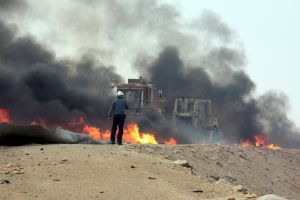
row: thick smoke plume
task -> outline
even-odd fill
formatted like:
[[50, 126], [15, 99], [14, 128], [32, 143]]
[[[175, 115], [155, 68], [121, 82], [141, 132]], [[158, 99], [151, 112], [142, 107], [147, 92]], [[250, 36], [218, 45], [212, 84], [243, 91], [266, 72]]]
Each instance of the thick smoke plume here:
[[[271, 141], [276, 143], [293, 147], [299, 147], [300, 138], [295, 126], [286, 116], [287, 107], [285, 97], [274, 93], [268, 93], [257, 99], [251, 96], [255, 86], [253, 82], [243, 70], [233, 70], [227, 67], [225, 75], [231, 74], [227, 78], [227, 83], [220, 83], [213, 81], [206, 68], [208, 66], [186, 66], [182, 60], [176, 47], [165, 48], [155, 61], [148, 66], [148, 75], [152, 81], [156, 83], [159, 88], [163, 89], [167, 96], [167, 112], [172, 113], [174, 99], [179, 97], [192, 98], [198, 98], [211, 99], [213, 103], [213, 114], [218, 117], [220, 126], [224, 133], [226, 138], [233, 141], [237, 141], [245, 139], [253, 139], [253, 134], [267, 134]], [[217, 63], [214, 64], [227, 63], [230, 67], [230, 62], [236, 62], [233, 54], [237, 54], [231, 49], [218, 48], [209, 52], [208, 57], [212, 55], [217, 55], [221, 60], [206, 58]]]
[[[180, 13], [172, 6], [153, 0], [139, 0], [125, 1], [121, 0], [101, 1], [88, 0], [80, 1], [51, 1], [40, 3], [35, 0], [21, 1], [16, 0], [10, 1], [0, 0], [0, 107], [9, 110], [11, 118], [18, 123], [27, 124], [34, 120], [45, 121], [49, 126], [65, 124], [82, 116], [91, 123], [102, 126], [107, 123], [100, 123], [106, 116], [108, 107], [113, 95], [111, 88], [111, 80], [116, 78], [120, 82], [125, 80], [119, 74], [132, 78], [140, 74], [154, 82], [158, 88], [163, 89], [166, 100], [166, 109], [170, 116], [174, 103], [174, 99], [179, 97], [211, 99], [213, 114], [218, 118], [220, 127], [226, 139], [232, 142], [239, 142], [243, 139], [253, 139], [253, 135], [257, 133], [266, 134], [272, 142], [291, 147], [300, 147], [299, 132], [287, 116], [287, 101], [284, 95], [273, 92], [267, 93], [257, 98], [253, 96], [255, 84], [244, 70], [247, 62], [243, 47], [235, 32], [212, 11], [203, 11], [199, 18], [191, 22], [182, 22]], [[146, 108], [146, 117], [138, 119], [145, 129], [151, 127], [163, 138], [174, 136], [181, 142], [193, 142], [194, 134], [178, 133], [151, 108]]]
[[123, 80], [114, 71], [114, 67], [105, 67], [92, 56], [86, 55], [82, 56], [79, 62], [74, 62], [71, 60], [60, 60], [56, 59], [54, 53], [35, 41], [34, 39], [28, 36], [22, 37], [16, 37], [14, 30], [10, 28], [0, 21], [0, 88], [1, 92], [0, 101], [1, 108], [7, 109], [13, 121], [17, 123], [25, 124], [29, 124], [33, 121], [44, 121], [48, 126], [66, 124], [73, 120], [83, 117], [92, 122], [96, 123], [94, 120], [106, 117], [108, 107], [112, 97], [111, 84], [111, 79]]

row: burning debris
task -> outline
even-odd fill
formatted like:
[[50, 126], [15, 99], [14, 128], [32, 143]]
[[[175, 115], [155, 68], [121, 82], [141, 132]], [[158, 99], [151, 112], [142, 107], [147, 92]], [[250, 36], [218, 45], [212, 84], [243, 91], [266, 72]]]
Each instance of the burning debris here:
[[[29, 34], [23, 35], [26, 30], [17, 30], [19, 21], [14, 21], [13, 15], [18, 14], [21, 10], [26, 18], [26, 9], [33, 9], [25, 3], [19, 4], [19, 0], [13, 0], [0, 5], [0, 108], [0, 122], [28, 125], [39, 125], [49, 129], [62, 128], [77, 132], [93, 134], [98, 139], [107, 138], [109, 126], [106, 120], [107, 109], [114, 95], [111, 85], [111, 80], [117, 80], [119, 87], [128, 90], [128, 96], [137, 96], [140, 100], [134, 108], [138, 114], [140, 108], [144, 107], [144, 115], [128, 120], [134, 122], [140, 132], [134, 142], [150, 141], [160, 143], [200, 143], [199, 132], [187, 129], [180, 130], [172, 125], [166, 118], [172, 118], [175, 100], [183, 96], [187, 99], [209, 99], [213, 105], [210, 115], [218, 117], [218, 127], [222, 128], [224, 142], [232, 144], [244, 140], [253, 141], [255, 133], [264, 133], [271, 141], [285, 147], [298, 148], [300, 144], [299, 129], [287, 118], [287, 102], [284, 96], [275, 92], [265, 94], [257, 98], [253, 96], [255, 85], [244, 69], [246, 58], [244, 49], [235, 46], [236, 40], [229, 27], [215, 14], [209, 11], [203, 12], [199, 19], [193, 21], [194, 30], [179, 21], [180, 14], [174, 7], [153, 2], [138, 1], [132, 4], [132, 9], [128, 10], [126, 1], [115, 1], [111, 3], [98, 2], [99, 6], [92, 6], [84, 1], [75, 3], [69, 2], [72, 8], [80, 8], [88, 6], [93, 14], [103, 13], [99, 18], [99, 24], [78, 20], [75, 24], [83, 28], [79, 34], [75, 31], [67, 28], [55, 36], [65, 43], [62, 44], [88, 53], [59, 59], [57, 49], [50, 49], [51, 45], [40, 42], [49, 40], [34, 37]], [[117, 73], [114, 58], [127, 57], [128, 66], [135, 66], [140, 75], [152, 81], [143, 83], [134, 93], [123, 84], [122, 72]], [[109, 48], [95, 47], [100, 36], [100, 44], [107, 42]], [[82, 46], [82, 39], [82, 35], [89, 35], [88, 43]], [[137, 32], [145, 42], [135, 41]], [[123, 12], [105, 12], [117, 7]], [[111, 27], [108, 33], [101, 27]], [[141, 84], [132, 79], [130, 84]], [[131, 48], [124, 52], [121, 47]], [[205, 35], [205, 41], [201, 40], [201, 35]], [[160, 94], [165, 97], [162, 104]], [[133, 140], [130, 132], [128, 140]], [[150, 101], [155, 107], [147, 105]], [[103, 12], [99, 12], [98, 8], [102, 8]], [[70, 19], [67, 13], [65, 19]], [[59, 20], [62, 24], [67, 21]], [[128, 39], [124, 40], [123, 33]]]
[[38, 125], [32, 126], [19, 126], [8, 124], [0, 124], [0, 145], [20, 145], [36, 143], [40, 144], [61, 143], [78, 144], [76, 143], [87, 144], [104, 144], [105, 142], [97, 140], [87, 135], [73, 132], [57, 128], [55, 131], [50, 131]]
[[[141, 133], [140, 134], [138, 125], [134, 123], [129, 123], [125, 129], [124, 128], [123, 136], [123, 140], [129, 143], [133, 143], [134, 144], [138, 143], [143, 144], [158, 144], [157, 139], [156, 141], [155, 136], [154, 134], [146, 133]], [[110, 138], [110, 130], [106, 130], [101, 132], [100, 129], [92, 126], [85, 126], [83, 132], [99, 140], [109, 140]]]
[[0, 108], [0, 123], [9, 123], [11, 121], [8, 115], [8, 112], [5, 110]]
[[[106, 143], [100, 141], [105, 141], [110, 139], [110, 130], [106, 130], [102, 131], [98, 128], [92, 125], [88, 125], [83, 117], [81, 117], [77, 120], [75, 120], [68, 123], [68, 127], [70, 127], [73, 129], [79, 130], [79, 132], [84, 133], [91, 137], [91, 138], [85, 136], [85, 135], [61, 129], [60, 127], [56, 127], [56, 131], [51, 131], [47, 130], [45, 123], [39, 124], [35, 121], [30, 124], [33, 126], [15, 126], [8, 124], [1, 124], [0, 131], [0, 138], [2, 138], [1, 144], [12, 144], [35, 143], [84, 143], [101, 144]], [[139, 128], [137, 124], [132, 122], [127, 125], [124, 131], [123, 136], [123, 140], [129, 143], [152, 144], [159, 144], [154, 134], [141, 132], [140, 134]], [[4, 110], [2, 110], [4, 114], [0, 116], [0, 121], [8, 123], [10, 122], [8, 112]], [[166, 144], [176, 144], [177, 142], [174, 138], [170, 138], [170, 139], [160, 142]]]
[[267, 143], [268, 139], [265, 135], [257, 134], [254, 135], [255, 142], [253, 142], [247, 139], [248, 140], [243, 140], [241, 143], [242, 146], [247, 147], [255, 147], [253, 146], [260, 147], [264, 147], [272, 149], [280, 149], [281, 147], [279, 145], [275, 144], [269, 144]]

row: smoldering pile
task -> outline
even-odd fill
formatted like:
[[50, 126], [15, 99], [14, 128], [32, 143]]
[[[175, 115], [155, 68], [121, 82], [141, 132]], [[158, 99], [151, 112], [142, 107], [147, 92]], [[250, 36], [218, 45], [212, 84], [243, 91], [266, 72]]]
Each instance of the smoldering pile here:
[[32, 143], [41, 144], [49, 144], [53, 143], [66, 144], [78, 144], [76, 143], [85, 144], [105, 144], [105, 141], [99, 141], [87, 135], [73, 132], [61, 129], [57, 129], [53, 131], [48, 130], [38, 125], [30, 126], [19, 126], [8, 124], [2, 123], [4, 124], [0, 124], [0, 145], [17, 145], [34, 144]]

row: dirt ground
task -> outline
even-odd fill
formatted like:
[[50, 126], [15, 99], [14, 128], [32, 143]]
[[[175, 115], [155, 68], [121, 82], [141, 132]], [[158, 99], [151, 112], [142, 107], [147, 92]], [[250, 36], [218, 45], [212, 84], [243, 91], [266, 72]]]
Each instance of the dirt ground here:
[[[272, 150], [261, 148], [254, 148], [234, 147], [215, 145], [84, 145], [64, 145], [36, 145], [12, 147], [0, 147], [0, 200], [59, 199], [228, 199], [232, 198], [239, 199], [250, 199], [251, 195], [246, 193], [255, 193], [259, 195], [272, 193], [292, 199], [299, 199], [300, 193], [300, 150]], [[171, 163], [177, 159], [187, 160], [193, 169]], [[234, 186], [243, 185], [248, 191], [238, 192]]]

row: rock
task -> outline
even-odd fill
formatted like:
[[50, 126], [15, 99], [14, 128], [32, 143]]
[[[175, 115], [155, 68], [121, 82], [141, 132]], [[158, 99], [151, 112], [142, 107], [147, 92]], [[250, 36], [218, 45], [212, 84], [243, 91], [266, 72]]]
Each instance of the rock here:
[[67, 162], [69, 160], [67, 159], [63, 159], [58, 163], [62, 164]]
[[23, 169], [23, 167], [15, 167], [12, 172], [12, 174], [22, 174], [25, 172], [21, 169]]
[[131, 165], [131, 168], [137, 168], [135, 166]]
[[152, 148], [148, 147], [145, 149], [146, 152], [151, 153], [154, 151]]
[[53, 179], [53, 181], [60, 181], [60, 179]]
[[193, 169], [193, 167], [185, 160], [177, 160], [171, 163], [173, 163], [179, 165], [183, 167], [185, 167]]
[[211, 175], [208, 177], [210, 177], [216, 181], [220, 180], [220, 177], [218, 176]]
[[247, 188], [245, 188], [245, 187], [241, 185], [238, 185], [232, 188], [234, 189], [232, 190], [236, 191], [246, 194], [247, 194]]
[[228, 197], [227, 200], [235, 200], [235, 198], [233, 197]]
[[179, 165], [184, 165], [189, 163], [185, 160], [177, 160], [171, 163], [173, 163]]
[[181, 153], [181, 151], [177, 150], [173, 151], [174, 154]]
[[225, 179], [221, 179], [215, 182], [217, 183], [215, 184], [220, 185], [218, 184], [229, 186], [227, 187], [232, 187], [232, 184], [226, 180]]
[[245, 195], [245, 198], [250, 199], [256, 199], [257, 197], [257, 195], [253, 193], [249, 193]]
[[222, 163], [217, 161], [216, 164], [218, 166], [222, 168], [223, 166], [223, 164]]
[[22, 170], [13, 170], [13, 172], [11, 173], [16, 174], [23, 174], [25, 172]]
[[267, 195], [262, 196], [258, 198], [256, 199], [258, 200], [288, 200], [286, 198], [278, 196], [274, 194], [269, 194]]
[[148, 177], [148, 179], [156, 180], [155, 179], [157, 178], [152, 177]]
[[45, 149], [41, 148], [39, 149], [42, 151]]
[[194, 193], [203, 193], [205, 191], [198, 189], [197, 190], [193, 190]]
[[6, 179], [1, 179], [0, 182], [0, 184], [10, 184], [10, 181]]
[[223, 178], [229, 182], [232, 183], [237, 181], [237, 179], [231, 176], [224, 176]]

